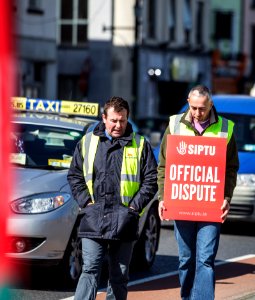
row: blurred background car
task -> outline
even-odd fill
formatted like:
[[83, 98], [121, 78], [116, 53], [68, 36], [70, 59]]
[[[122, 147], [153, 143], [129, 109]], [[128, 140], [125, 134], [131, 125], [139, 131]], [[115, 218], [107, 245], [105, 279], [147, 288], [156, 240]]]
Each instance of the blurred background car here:
[[[70, 282], [76, 283], [79, 277], [82, 268], [81, 243], [77, 235], [79, 223], [79, 210], [77, 202], [73, 198], [66, 177], [76, 145], [90, 125], [95, 126], [98, 121], [98, 104], [92, 103], [45, 100], [24, 98], [13, 98], [13, 105], [15, 111], [13, 118], [13, 129], [11, 133], [12, 145], [11, 162], [13, 166], [15, 178], [10, 206], [11, 213], [9, 218], [7, 231], [9, 242], [8, 256], [16, 263], [31, 265], [48, 266], [58, 265], [62, 270], [61, 274]], [[143, 215], [140, 219], [139, 230], [139, 239], [135, 246], [133, 260], [138, 268], [149, 268], [153, 263], [158, 247], [160, 232], [160, 222], [157, 211], [158, 201], [156, 195], [147, 206]]]
[[138, 120], [138, 124], [140, 132], [145, 136], [148, 137], [153, 149], [157, 148], [160, 143], [162, 137], [165, 130], [168, 125], [169, 119], [168, 117], [162, 117], [141, 118]]

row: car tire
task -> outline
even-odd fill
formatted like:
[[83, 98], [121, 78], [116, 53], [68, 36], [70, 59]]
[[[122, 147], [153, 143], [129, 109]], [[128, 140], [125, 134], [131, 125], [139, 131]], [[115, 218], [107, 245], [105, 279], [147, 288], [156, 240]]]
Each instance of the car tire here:
[[62, 274], [64, 277], [64, 279], [67, 283], [68, 284], [72, 286], [76, 286], [78, 282], [80, 275], [82, 271], [82, 247], [81, 238], [78, 237], [78, 226], [75, 226], [67, 247], [65, 254], [60, 266]]
[[150, 208], [148, 213], [144, 227], [139, 239], [136, 244], [134, 248], [132, 263], [132, 267], [136, 269], [149, 269], [152, 265], [154, 261], [156, 256], [156, 252], [158, 248], [160, 233], [160, 220], [158, 214], [157, 206], [155, 205]]

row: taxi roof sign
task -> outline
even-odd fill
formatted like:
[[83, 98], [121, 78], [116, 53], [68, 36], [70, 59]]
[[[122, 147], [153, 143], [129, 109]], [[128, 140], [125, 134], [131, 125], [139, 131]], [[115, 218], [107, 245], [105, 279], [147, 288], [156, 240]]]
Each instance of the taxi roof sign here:
[[85, 102], [81, 102], [61, 100], [53, 100], [33, 98], [19, 97], [12, 97], [12, 107], [14, 110], [25, 111], [29, 111], [38, 112], [63, 114], [85, 116], [98, 117], [99, 111], [99, 104], [97, 103]]

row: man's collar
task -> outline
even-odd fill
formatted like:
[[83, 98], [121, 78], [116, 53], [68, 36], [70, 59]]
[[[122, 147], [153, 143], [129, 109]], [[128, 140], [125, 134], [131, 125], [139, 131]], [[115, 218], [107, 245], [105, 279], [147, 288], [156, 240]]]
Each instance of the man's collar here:
[[106, 129], [105, 128], [105, 136], [110, 140], [112, 140], [113, 139], [111, 135], [110, 136]]

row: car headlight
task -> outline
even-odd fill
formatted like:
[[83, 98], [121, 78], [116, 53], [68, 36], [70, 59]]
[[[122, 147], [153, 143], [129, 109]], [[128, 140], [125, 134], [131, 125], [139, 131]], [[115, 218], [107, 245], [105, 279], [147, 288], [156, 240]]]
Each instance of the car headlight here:
[[62, 206], [71, 199], [71, 195], [67, 193], [59, 193], [55, 192], [57, 193], [44, 193], [36, 194], [18, 199], [11, 202], [11, 208], [15, 213], [26, 214], [32, 214], [43, 213], [51, 211], [56, 209]]
[[238, 174], [237, 177], [237, 185], [240, 186], [246, 186], [255, 187], [255, 174]]

